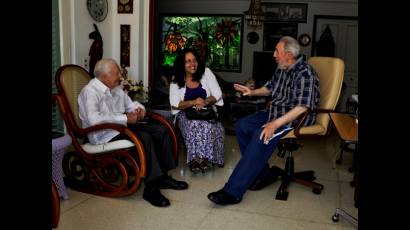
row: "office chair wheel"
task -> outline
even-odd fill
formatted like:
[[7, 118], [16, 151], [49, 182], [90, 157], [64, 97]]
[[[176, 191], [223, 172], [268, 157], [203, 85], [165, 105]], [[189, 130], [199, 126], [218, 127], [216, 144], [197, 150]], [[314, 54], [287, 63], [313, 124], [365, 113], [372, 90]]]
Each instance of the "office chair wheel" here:
[[339, 214], [334, 214], [332, 217], [332, 221], [334, 222], [338, 222], [339, 220]]
[[313, 188], [312, 191], [313, 193], [318, 195], [322, 193], [321, 192], [323, 188], [321, 189]]

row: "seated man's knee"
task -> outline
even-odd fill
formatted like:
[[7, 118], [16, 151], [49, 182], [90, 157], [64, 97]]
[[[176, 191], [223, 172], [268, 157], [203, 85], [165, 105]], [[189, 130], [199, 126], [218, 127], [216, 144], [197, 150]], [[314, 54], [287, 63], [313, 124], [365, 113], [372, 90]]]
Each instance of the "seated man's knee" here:
[[143, 142], [150, 143], [148, 142], [152, 141], [152, 137], [149, 133], [141, 131], [137, 131], [136, 133], [138, 137], [139, 136], [142, 140]]
[[168, 135], [168, 131], [166, 127], [164, 125], [160, 125], [159, 124], [158, 129], [162, 136], [163, 135]]
[[239, 119], [234, 125], [235, 129], [238, 133], [238, 131], [243, 131], [244, 129], [244, 127], [245, 123], [243, 119]]

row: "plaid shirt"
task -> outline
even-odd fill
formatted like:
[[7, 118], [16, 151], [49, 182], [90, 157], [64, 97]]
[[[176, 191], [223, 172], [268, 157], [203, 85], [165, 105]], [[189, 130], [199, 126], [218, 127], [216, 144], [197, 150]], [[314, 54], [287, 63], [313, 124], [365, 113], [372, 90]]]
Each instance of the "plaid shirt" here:
[[[319, 90], [319, 81], [316, 73], [308, 63], [300, 58], [286, 70], [276, 69], [271, 80], [265, 84], [265, 87], [271, 91], [272, 102], [269, 108], [269, 116], [268, 121], [279, 118], [297, 106], [303, 106], [314, 110], [318, 104], [320, 95]], [[302, 126], [310, 125], [315, 122], [315, 114], [311, 113], [307, 117]], [[299, 119], [295, 119], [292, 123], [292, 125], [296, 125]]]

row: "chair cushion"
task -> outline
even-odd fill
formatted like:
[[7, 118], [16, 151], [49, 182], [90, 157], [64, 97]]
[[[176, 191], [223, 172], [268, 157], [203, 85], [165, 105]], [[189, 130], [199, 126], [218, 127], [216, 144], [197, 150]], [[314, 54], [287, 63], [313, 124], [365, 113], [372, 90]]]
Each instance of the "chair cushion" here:
[[94, 154], [107, 152], [120, 149], [129, 148], [134, 146], [134, 143], [128, 140], [116, 140], [118, 141], [107, 142], [109, 143], [95, 145], [90, 143], [83, 144], [82, 147], [85, 151], [91, 154]]

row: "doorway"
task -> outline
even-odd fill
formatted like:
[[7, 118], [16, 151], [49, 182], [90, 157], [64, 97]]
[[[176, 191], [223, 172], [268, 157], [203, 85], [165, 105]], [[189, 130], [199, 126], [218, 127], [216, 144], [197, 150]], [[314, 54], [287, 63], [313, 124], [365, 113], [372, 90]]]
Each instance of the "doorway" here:
[[345, 86], [340, 98], [337, 110], [341, 111], [345, 111], [346, 107], [346, 103], [351, 95], [358, 93], [358, 17], [322, 15], [314, 15], [313, 36], [312, 49], [311, 56], [317, 56], [318, 46], [322, 33], [330, 31], [334, 41], [334, 56], [340, 58], [344, 61], [345, 65], [344, 84]]

